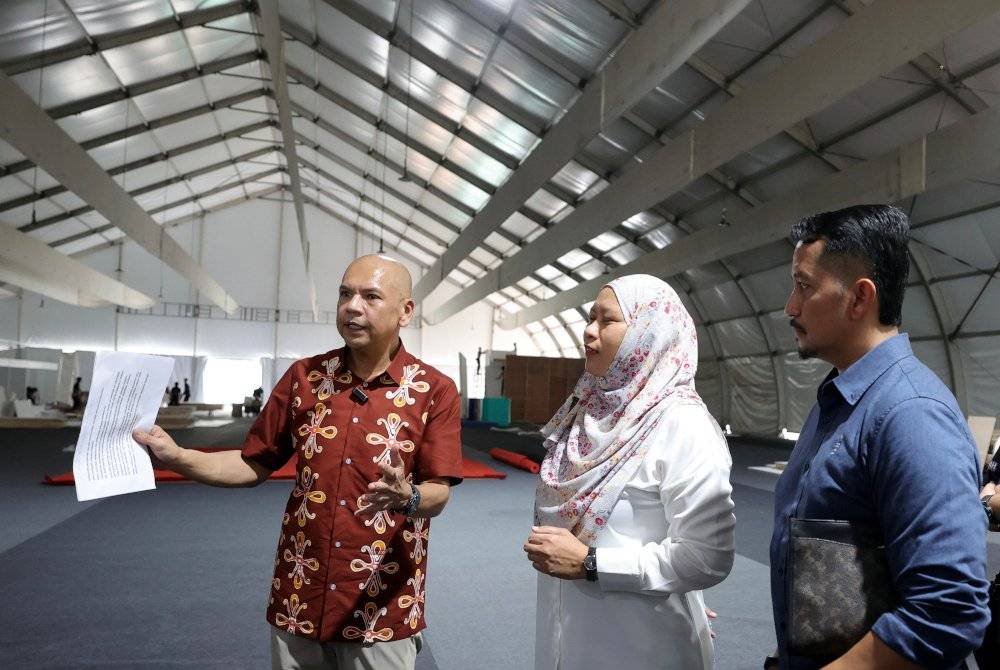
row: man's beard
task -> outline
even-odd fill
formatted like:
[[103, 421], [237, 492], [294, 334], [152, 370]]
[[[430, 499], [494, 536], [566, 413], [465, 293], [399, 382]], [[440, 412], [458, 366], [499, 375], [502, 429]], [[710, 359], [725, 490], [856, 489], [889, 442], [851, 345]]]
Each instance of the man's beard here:
[[[817, 350], [806, 348], [797, 341], [796, 344], [797, 348], [797, 352], [801, 360], [805, 360], [815, 358], [817, 354]], [[805, 333], [798, 325], [794, 319], [790, 319], [789, 325], [797, 335]]]

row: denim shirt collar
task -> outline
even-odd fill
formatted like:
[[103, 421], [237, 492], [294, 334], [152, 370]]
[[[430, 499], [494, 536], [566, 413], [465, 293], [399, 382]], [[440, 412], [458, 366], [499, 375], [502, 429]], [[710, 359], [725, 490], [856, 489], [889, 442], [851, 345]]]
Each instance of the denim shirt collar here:
[[817, 399], [822, 405], [822, 398], [825, 390], [831, 387], [836, 389], [845, 402], [853, 406], [857, 403], [871, 385], [887, 370], [898, 361], [913, 354], [907, 333], [901, 333], [884, 341], [852, 364], [840, 375], [834, 368], [820, 386]]

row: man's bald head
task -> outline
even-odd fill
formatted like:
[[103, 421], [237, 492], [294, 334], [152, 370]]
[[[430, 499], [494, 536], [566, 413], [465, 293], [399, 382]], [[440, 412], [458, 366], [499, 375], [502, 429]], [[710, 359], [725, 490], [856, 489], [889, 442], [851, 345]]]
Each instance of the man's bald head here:
[[415, 306], [412, 297], [412, 279], [406, 267], [398, 261], [382, 254], [369, 254], [356, 259], [345, 269], [339, 292], [337, 319], [338, 329], [348, 347], [354, 351], [362, 351], [378, 356], [395, 347], [399, 340], [399, 329], [408, 325], [413, 315]]
[[404, 300], [412, 298], [412, 278], [408, 269], [399, 261], [385, 254], [368, 254], [357, 258], [349, 265], [344, 274], [345, 282], [349, 276], [367, 276], [385, 288], [394, 291], [399, 299]]

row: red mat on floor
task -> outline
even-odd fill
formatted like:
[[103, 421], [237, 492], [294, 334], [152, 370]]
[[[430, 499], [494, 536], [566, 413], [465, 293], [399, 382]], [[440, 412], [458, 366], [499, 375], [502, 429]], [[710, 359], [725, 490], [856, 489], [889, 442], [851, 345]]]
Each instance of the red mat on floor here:
[[488, 453], [491, 457], [519, 469], [535, 474], [540, 473], [540, 465], [526, 456], [507, 450], [499, 448], [491, 448]]
[[[463, 477], [468, 479], [485, 478], [504, 479], [506, 475], [481, 462], [467, 458], [463, 458]], [[290, 480], [296, 478], [296, 465], [297, 457], [293, 457], [287, 464], [272, 473], [269, 480]], [[69, 471], [58, 475], [45, 475], [43, 483], [51, 485], [71, 485], [75, 484], [73, 472]], [[154, 480], [158, 482], [180, 482], [189, 480], [176, 473], [168, 470], [154, 469]], [[198, 448], [202, 451], [215, 451], [223, 448]]]

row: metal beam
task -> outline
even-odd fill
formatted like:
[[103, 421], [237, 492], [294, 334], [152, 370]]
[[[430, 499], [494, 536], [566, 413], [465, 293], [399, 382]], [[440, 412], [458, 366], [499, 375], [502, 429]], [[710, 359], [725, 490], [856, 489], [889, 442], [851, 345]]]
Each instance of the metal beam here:
[[[678, 240], [661, 250], [647, 254], [610, 272], [612, 276], [641, 273], [669, 276], [724, 258], [749, 251], [786, 237], [791, 225], [798, 219], [817, 211], [830, 210], [857, 202], [893, 202], [930, 190], [944, 187], [1000, 169], [1000, 108], [993, 108], [946, 128], [929, 134], [882, 156], [820, 179], [747, 212], [744, 217], [727, 228], [716, 227], [703, 230]], [[501, 325], [506, 328], [514, 328], [586, 302], [608, 278], [600, 277], [584, 283], [549, 300], [507, 317]]]
[[[327, 4], [349, 17], [388, 42], [392, 46], [412, 56], [414, 60], [428, 67], [448, 82], [466, 91], [479, 100], [536, 135], [543, 135], [546, 125], [546, 120], [541, 120], [486, 87], [474, 89], [476, 75], [471, 75], [416, 41], [412, 41], [403, 31], [392, 31], [392, 27], [372, 13], [361, 4], [344, 0], [322, 0]], [[385, 81], [374, 84], [382, 88], [386, 86]], [[283, 24], [283, 29], [289, 29]]]
[[[283, 167], [278, 166], [250, 175], [243, 179], [229, 183], [225, 183], [211, 189], [168, 203], [149, 211], [151, 216], [213, 195], [258, 181], [265, 177], [285, 171]], [[110, 231], [119, 226], [110, 223], [54, 241], [49, 245], [55, 248], [95, 235]], [[70, 216], [77, 216], [82, 212], [74, 211], [66, 214]]]
[[[383, 164], [401, 175], [404, 167], [378, 151], [375, 146], [369, 146], [360, 140], [335, 126], [307, 107], [292, 101], [292, 109], [310, 122], [369, 156], [378, 163]], [[410, 177], [415, 184], [471, 218], [476, 212], [473, 208], [411, 172]], [[550, 224], [543, 216], [522, 205], [517, 212], [541, 227], [546, 227]], [[341, 105], [342, 98], [322, 85], [317, 85], [314, 90], [334, 104]], [[361, 110], [357, 111], [363, 115], [358, 117], [378, 127], [383, 126], [382, 122]], [[496, 231], [498, 235], [520, 246], [521, 241], [514, 238], [501, 228]], [[307, 140], [299, 133], [299, 139], [310, 146], [317, 144], [311, 140]], [[349, 106], [345, 110], [355, 114], [354, 108]], [[550, 184], [544, 188], [554, 191], [554, 187]], [[434, 160], [433, 156], [424, 156], [430, 160]], [[578, 200], [574, 199], [571, 204], [576, 205]], [[556, 197], [560, 197], [559, 193], [553, 193]]]
[[612, 16], [624, 22], [632, 28], [639, 28], [639, 17], [621, 0], [596, 0]]
[[261, 56], [256, 52], [239, 54], [177, 72], [130, 85], [50, 108], [46, 111], [52, 119], [58, 119], [77, 114], [109, 104], [155, 91], [207, 75], [213, 74], [258, 60]]
[[[934, 57], [927, 53], [921, 53], [909, 63], [924, 75], [928, 80], [971, 114], [977, 113], [986, 109], [989, 105], [976, 93], [967, 87], [955, 86], [953, 75], [949, 70], [946, 64], [940, 62]], [[871, 0], [835, 0], [835, 4], [849, 16], [862, 11]]]
[[[165, 221], [162, 225], [172, 227], [203, 218], [207, 214], [220, 211], [254, 199], [263, 199], [267, 196], [283, 189], [283, 184], [274, 184], [273, 186], [259, 191], [252, 192], [248, 195], [243, 195], [208, 208], [204, 208], [197, 213], [186, 215]], [[122, 239], [111, 241], [103, 240], [97, 244], [69, 255], [70, 258], [77, 259], [86, 257], [104, 249], [116, 246], [122, 243]], [[232, 186], [242, 185], [250, 182], [244, 181], [239, 184], [233, 184]], [[58, 246], [57, 242], [52, 246]]]
[[298, 159], [295, 147], [295, 133], [293, 128], [284, 53], [284, 38], [282, 34], [277, 0], [259, 0], [258, 4], [261, 28], [271, 76], [283, 142], [283, 152], [285, 156], [290, 185], [303, 259], [304, 273], [314, 317], [318, 319], [319, 310], [315, 286], [311, 271], [310, 254], [310, 247], [299, 173]]
[[150, 308], [155, 303], [153, 299], [51, 248], [43, 242], [18, 231], [11, 226], [0, 224], [0, 280], [63, 302], [88, 307], [111, 304], [140, 309]]
[[5, 112], [0, 121], [0, 136], [27, 157], [34, 161], [54, 178], [65, 185], [133, 239], [143, 248], [166, 264], [204, 293], [207, 298], [228, 312], [238, 309], [236, 301], [172, 238], [166, 235], [161, 227], [62, 129], [9, 77], [0, 73], [0, 99], [4, 100]]
[[[164, 161], [178, 156], [211, 146], [241, 135], [275, 125], [270, 121], [261, 121], [234, 129], [223, 134], [202, 139], [164, 152], [151, 155], [113, 168], [107, 171], [108, 175], [115, 176]], [[68, 188], [61, 184], [44, 190], [9, 200], [0, 203], [0, 212], [6, 211], [67, 192]], [[56, 216], [19, 227], [22, 232], [28, 232], [45, 227], [62, 220]], [[191, 178], [204, 172], [194, 171], [165, 181], [167, 185]], [[251, 159], [271, 150], [270, 146], [261, 151], [255, 151], [244, 155], [244, 159]], [[129, 195], [140, 195], [152, 189], [149, 185], [135, 190], [129, 191]], [[206, 171], [235, 162], [232, 160], [227, 160]]]
[[[366, 172], [359, 169], [333, 154], [320, 145], [297, 133], [297, 138], [300, 143], [313, 149], [332, 162], [367, 181], [391, 195], [416, 211], [420, 211], [443, 227], [454, 233], [458, 232], [455, 226], [439, 215]], [[376, 208], [382, 208], [383, 204], [339, 179], [307, 161], [299, 159], [303, 165], [345, 191]], [[447, 249], [450, 243], [440, 238], [401, 213], [389, 208], [385, 208], [397, 219], [403, 222], [404, 226], [412, 226], [423, 235], [439, 244], [442, 249]], [[531, 277], [547, 288], [558, 294], [560, 289], [541, 276], [534, 273]], [[482, 244], [483, 248], [486, 252], [499, 258], [504, 258], [504, 252], [488, 244]], [[470, 256], [465, 261], [471, 264], [482, 273], [488, 272], [488, 267], [478, 262]], [[438, 257], [442, 250], [425, 252], [434, 257]], [[393, 247], [399, 251], [399, 243]], [[525, 292], [519, 287], [518, 292]]]
[[[277, 150], [278, 146], [267, 146], [259, 150], [252, 151], [237, 158], [224, 160], [189, 172], [179, 176], [170, 178], [128, 191], [130, 197], [138, 196], [176, 183], [180, 183], [228, 165], [236, 165], [243, 160], [250, 160], [266, 153]], [[94, 207], [86, 205], [30, 223], [21, 226], [17, 229], [26, 233], [45, 228], [67, 220], [81, 216], [94, 211]], [[150, 214], [156, 213], [160, 210], [151, 210]], [[222, 141], [216, 137], [216, 142]]]
[[66, 61], [124, 45], [133, 44], [144, 40], [212, 22], [250, 11], [253, 3], [248, 0], [241, 0], [202, 9], [200, 8], [155, 21], [143, 26], [107, 35], [95, 40], [86, 36], [72, 43], [29, 56], [7, 60], [0, 65], [0, 69], [8, 75], [12, 75]]
[[[160, 128], [184, 121], [221, 109], [226, 108], [264, 96], [270, 95], [269, 90], [265, 88], [222, 98], [214, 103], [210, 103], [155, 119], [144, 123], [138, 123], [127, 128], [80, 142], [80, 146], [87, 151]], [[31, 169], [34, 165], [32, 161], [24, 159], [0, 167], [0, 176], [8, 176], [22, 171]]]
[[[511, 169], [516, 168], [520, 161], [518, 157], [511, 155], [470, 131], [461, 124], [455, 122], [432, 107], [411, 96], [390, 81], [383, 80], [379, 75], [351, 60], [349, 55], [345, 54], [289, 21], [283, 21], [281, 26], [283, 31], [315, 52], [380, 90], [393, 99], [408, 106], [412, 111], [421, 115]], [[311, 87], [315, 84], [315, 79], [287, 64], [290, 75]], [[419, 62], [426, 67], [431, 68], [414, 57], [414, 62]]]
[[496, 229], [599, 133], [635, 104], [654, 87], [679, 68], [748, 4], [749, 0], [683, 0], [660, 4], [640, 29], [632, 34], [613, 58], [587, 85], [578, 99], [478, 213], [444, 254], [418, 282], [414, 289], [415, 299], [422, 300], [477, 246]]
[[[697, 127], [680, 134], [642, 163], [625, 172], [618, 180], [537, 238], [531, 246], [507, 260], [485, 277], [427, 318], [432, 324], [443, 320], [611, 228], [629, 216], [667, 198], [704, 175], [823, 108], [868, 81], [908, 61], [955, 32], [1000, 10], [1000, 0], [963, 0], [943, 5], [935, 0], [888, 0], [878, 3], [853, 16], [737, 98], [731, 100]], [[843, 53], [852, 53], [851, 59], [844, 59]]]

